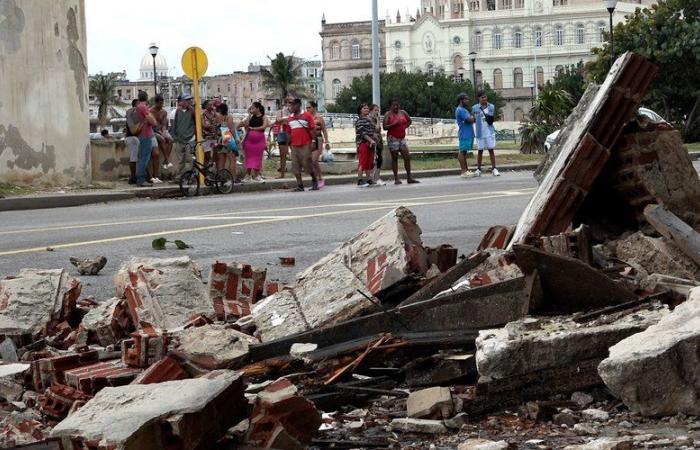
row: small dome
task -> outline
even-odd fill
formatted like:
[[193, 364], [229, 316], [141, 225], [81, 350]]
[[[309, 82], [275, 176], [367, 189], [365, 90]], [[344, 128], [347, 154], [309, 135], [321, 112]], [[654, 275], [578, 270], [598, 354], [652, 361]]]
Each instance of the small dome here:
[[[149, 80], [153, 79], [153, 56], [148, 52], [142, 59], [140, 64], [139, 75], [139, 80]], [[156, 70], [159, 77], [169, 77], [169, 68], [166, 60], [162, 54], [158, 53], [155, 58]]]

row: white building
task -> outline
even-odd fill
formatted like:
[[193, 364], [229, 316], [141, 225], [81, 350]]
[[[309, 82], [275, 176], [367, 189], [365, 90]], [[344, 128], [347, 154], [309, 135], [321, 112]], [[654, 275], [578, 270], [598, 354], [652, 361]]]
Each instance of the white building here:
[[[154, 81], [154, 58], [149, 52], [147, 54], [143, 56], [140, 64], [139, 75], [139, 81]], [[169, 78], [169, 68], [166, 60], [162, 54], [158, 53], [155, 57], [155, 69], [158, 79]]]
[[[539, 86], [551, 79], [565, 66], [592, 59], [591, 49], [603, 45], [604, 34], [609, 28], [609, 14], [601, 0], [421, 0], [421, 16], [414, 22], [386, 23], [385, 32], [387, 72], [401, 71], [445, 72], [463, 79], [476, 79], [477, 85], [485, 82], [502, 93], [507, 102], [502, 114], [504, 119], [519, 121], [529, 109], [534, 92], [535, 80]], [[613, 18], [614, 23], [621, 22], [638, 7], [653, 4], [656, 0], [628, 0], [618, 2]], [[473, 74], [470, 65], [473, 57], [476, 66]]]

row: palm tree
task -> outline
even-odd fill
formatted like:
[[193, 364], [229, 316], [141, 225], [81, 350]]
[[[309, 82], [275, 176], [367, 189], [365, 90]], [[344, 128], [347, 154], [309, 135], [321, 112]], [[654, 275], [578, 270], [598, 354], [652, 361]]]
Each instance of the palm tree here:
[[287, 56], [280, 52], [274, 58], [268, 57], [270, 61], [270, 69], [261, 69], [264, 86], [279, 96], [278, 99], [285, 99], [289, 94], [305, 97], [307, 93], [301, 81], [301, 71], [302, 65], [294, 55]]
[[111, 73], [106, 75], [98, 74], [91, 77], [89, 83], [89, 89], [90, 93], [95, 99], [98, 105], [98, 121], [100, 128], [106, 125], [109, 106], [119, 104], [118, 98], [114, 95], [114, 90], [117, 85], [117, 76]]
[[544, 149], [545, 138], [554, 131], [562, 127], [566, 119], [571, 112], [574, 106], [572, 97], [567, 90], [559, 89], [548, 83], [540, 89], [539, 96], [535, 99], [534, 105], [528, 115], [528, 120], [523, 123], [520, 130], [521, 138], [521, 153], [542, 153]]

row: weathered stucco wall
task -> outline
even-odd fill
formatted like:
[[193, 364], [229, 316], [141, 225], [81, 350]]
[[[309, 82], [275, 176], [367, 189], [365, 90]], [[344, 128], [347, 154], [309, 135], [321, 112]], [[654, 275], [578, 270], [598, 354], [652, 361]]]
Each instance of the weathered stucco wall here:
[[84, 0], [0, 0], [0, 182], [65, 184], [74, 183], [84, 184], [90, 181], [90, 155], [88, 111], [88, 91]]

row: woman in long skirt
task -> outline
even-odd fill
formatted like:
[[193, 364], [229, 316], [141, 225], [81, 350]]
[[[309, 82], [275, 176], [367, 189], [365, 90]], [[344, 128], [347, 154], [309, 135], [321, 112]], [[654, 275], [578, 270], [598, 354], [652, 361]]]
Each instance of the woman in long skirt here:
[[242, 122], [241, 126], [245, 128], [246, 134], [243, 142], [243, 146], [245, 154], [245, 163], [246, 175], [243, 182], [252, 182], [265, 183], [261, 175], [264, 154], [266, 147], [265, 131], [270, 125], [269, 119], [265, 116], [265, 112], [264, 108], [260, 102], [254, 102], [249, 109], [250, 116]]

